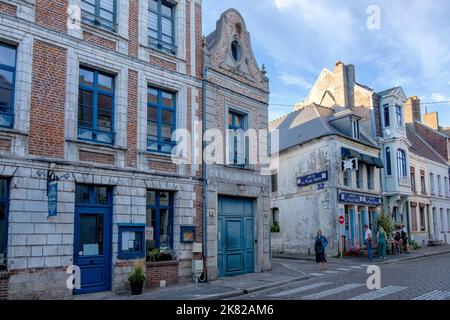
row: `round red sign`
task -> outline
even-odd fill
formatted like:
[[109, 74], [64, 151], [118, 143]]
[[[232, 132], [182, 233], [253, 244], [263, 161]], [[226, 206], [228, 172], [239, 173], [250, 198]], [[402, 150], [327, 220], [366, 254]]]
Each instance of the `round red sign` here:
[[344, 216], [340, 215], [342, 216], [339, 216], [339, 222], [341, 225], [344, 224], [345, 220]]

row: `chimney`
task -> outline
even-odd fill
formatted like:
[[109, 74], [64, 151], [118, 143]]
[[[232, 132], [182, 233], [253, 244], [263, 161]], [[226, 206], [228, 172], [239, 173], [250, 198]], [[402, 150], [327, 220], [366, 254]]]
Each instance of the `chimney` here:
[[439, 130], [439, 125], [438, 112], [427, 113], [429, 112], [427, 111], [424, 115], [423, 121], [425, 125], [435, 130]]
[[413, 96], [413, 97], [408, 98], [404, 105], [405, 109], [405, 122], [408, 123], [412, 123], [417, 122], [421, 123], [422, 122], [421, 111], [421, 107], [420, 100], [417, 96]]
[[335, 100], [337, 105], [341, 107], [349, 107], [349, 101], [348, 94], [349, 90], [348, 83], [348, 78], [347, 69], [344, 63], [340, 61], [338, 61], [335, 66], [333, 71], [334, 87]]

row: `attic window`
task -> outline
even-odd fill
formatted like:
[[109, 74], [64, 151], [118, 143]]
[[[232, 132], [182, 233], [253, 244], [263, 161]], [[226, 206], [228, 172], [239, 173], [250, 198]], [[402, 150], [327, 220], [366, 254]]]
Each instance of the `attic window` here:
[[242, 50], [241, 46], [237, 40], [234, 40], [231, 45], [231, 50], [232, 56], [235, 61], [240, 61], [242, 56]]
[[352, 136], [354, 139], [358, 139], [360, 138], [359, 121], [357, 120], [352, 120]]

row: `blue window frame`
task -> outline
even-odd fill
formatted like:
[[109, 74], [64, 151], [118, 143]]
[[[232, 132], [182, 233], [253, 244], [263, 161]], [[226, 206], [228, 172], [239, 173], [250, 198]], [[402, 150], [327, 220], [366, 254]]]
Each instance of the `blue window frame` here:
[[112, 188], [107, 186], [102, 186], [81, 184], [77, 184], [75, 194], [75, 201], [77, 206], [83, 206], [83, 205], [87, 206], [108, 207], [112, 206]]
[[228, 118], [228, 127], [231, 131], [230, 134], [235, 133], [229, 137], [231, 138], [229, 149], [229, 158], [230, 164], [237, 166], [244, 166], [248, 163], [246, 146], [245, 127], [246, 115], [238, 112], [233, 111], [229, 111]]
[[152, 87], [148, 87], [147, 134], [147, 147], [148, 151], [170, 154], [176, 143], [172, 139], [172, 134], [176, 127], [176, 94]]
[[170, 54], [176, 54], [175, 35], [175, 6], [172, 4], [163, 0], [149, 0], [148, 15], [148, 24], [149, 46], [161, 50]]
[[180, 226], [180, 242], [183, 243], [191, 243], [195, 242], [196, 236], [196, 228], [195, 226], [191, 226], [184, 225]]
[[17, 53], [16, 47], [2, 43], [0, 43], [0, 127], [8, 128], [12, 128], [14, 124], [14, 101], [15, 85], [16, 63], [16, 57]]
[[392, 170], [391, 155], [391, 151], [389, 147], [387, 147], [386, 150], [386, 173], [388, 176], [392, 175]]
[[406, 158], [406, 154], [404, 150], [398, 149], [397, 152], [397, 162], [398, 172], [399, 178], [406, 178], [407, 176]]
[[0, 270], [7, 268], [7, 249], [8, 227], [8, 223], [9, 201], [9, 184], [8, 180], [4, 179], [0, 179]]
[[163, 191], [147, 190], [147, 203], [146, 224], [147, 228], [152, 228], [153, 232], [153, 239], [148, 239], [146, 244], [147, 250], [155, 248], [173, 248], [173, 234], [174, 194], [173, 192]]
[[123, 260], [128, 259], [145, 258], [145, 245], [144, 241], [145, 237], [145, 224], [118, 224], [119, 238], [119, 243], [118, 258]]
[[79, 84], [78, 130], [78, 139], [83, 140], [92, 141], [105, 144], [114, 144], [115, 137], [114, 130], [114, 76], [100, 71], [84, 67], [80, 67]]
[[82, 22], [93, 25], [111, 31], [116, 31], [116, 20], [117, 4], [117, 0], [81, 0], [82, 18]]

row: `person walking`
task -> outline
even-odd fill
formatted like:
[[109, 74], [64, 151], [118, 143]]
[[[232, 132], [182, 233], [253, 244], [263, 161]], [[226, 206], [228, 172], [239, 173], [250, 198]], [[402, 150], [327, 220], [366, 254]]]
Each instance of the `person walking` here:
[[318, 228], [317, 235], [315, 238], [315, 244], [314, 248], [315, 248], [316, 259], [316, 263], [319, 263], [319, 270], [322, 270], [322, 268], [326, 269], [326, 263], [325, 250], [328, 244], [328, 241], [326, 237], [322, 235], [322, 230]]
[[403, 224], [402, 223], [400, 227], [401, 233], [401, 237], [403, 241], [403, 250], [405, 253], [409, 253], [408, 250], [408, 237], [407, 230]]
[[369, 225], [364, 225], [365, 235], [364, 240], [365, 238], [365, 243], [367, 251], [368, 260], [371, 261], [372, 259], [372, 233], [368, 226]]
[[377, 244], [378, 258], [381, 258], [386, 259], [387, 236], [385, 231], [383, 227], [380, 227], [377, 236]]

